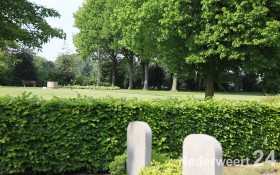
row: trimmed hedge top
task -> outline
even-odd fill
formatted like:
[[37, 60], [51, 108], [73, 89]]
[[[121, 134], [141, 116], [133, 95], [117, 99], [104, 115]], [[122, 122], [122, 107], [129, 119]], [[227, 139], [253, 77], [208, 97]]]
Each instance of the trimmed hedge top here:
[[146, 121], [153, 130], [153, 148], [160, 152], [164, 152], [175, 158], [181, 156], [183, 139], [189, 134], [202, 133], [213, 136], [222, 143], [224, 158], [244, 158], [248, 157], [255, 160], [252, 154], [256, 150], [262, 150], [266, 155], [272, 150], [280, 153], [280, 108], [276, 106], [254, 102], [237, 102], [208, 100], [210, 101], [196, 101], [191, 99], [181, 100], [176, 99], [148, 101], [116, 99], [111, 98], [97, 99], [90, 98], [60, 99], [44, 100], [25, 94], [19, 97], [0, 97], [0, 174], [10, 174], [25, 173], [32, 174], [45, 173], [49, 174], [82, 171], [107, 171], [109, 162], [117, 155], [122, 154], [126, 147], [126, 129], [130, 121]]

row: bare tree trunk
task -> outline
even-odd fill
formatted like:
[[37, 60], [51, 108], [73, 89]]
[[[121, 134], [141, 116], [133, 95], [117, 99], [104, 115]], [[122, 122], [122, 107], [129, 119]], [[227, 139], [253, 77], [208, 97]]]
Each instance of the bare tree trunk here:
[[237, 65], [234, 69], [234, 93], [238, 93], [239, 91], [239, 68]]
[[177, 87], [178, 81], [177, 76], [178, 75], [174, 74], [173, 79], [172, 87], [171, 91], [177, 92]]
[[112, 64], [112, 80], [111, 85], [114, 86], [115, 86], [116, 79], [117, 65], [116, 61], [113, 61]]
[[98, 47], [98, 53], [97, 68], [98, 68], [97, 75], [97, 86], [100, 86], [101, 80], [100, 81], [101, 77], [100, 79], [101, 75], [101, 70], [100, 61], [101, 63], [100, 56], [100, 51]]
[[132, 54], [128, 59], [129, 59], [129, 85], [128, 89], [133, 89], [133, 65], [134, 59]]
[[143, 90], [148, 90], [148, 69], [149, 65], [148, 61], [146, 62], [145, 63], [145, 69], [144, 73], [145, 71], [145, 76]]
[[214, 59], [208, 59], [206, 63], [206, 82], [205, 97], [206, 101], [207, 99], [211, 99], [214, 95], [214, 80], [215, 68], [215, 64]]
[[144, 88], [145, 74], [145, 62], [141, 61], [141, 88]]
[[115, 52], [113, 52], [111, 56], [112, 64], [111, 70], [112, 72], [111, 71], [112, 75], [111, 73], [112, 78], [111, 76], [112, 79], [111, 82], [112, 80], [111, 85], [114, 86], [115, 86], [116, 81], [117, 69], [117, 56]]

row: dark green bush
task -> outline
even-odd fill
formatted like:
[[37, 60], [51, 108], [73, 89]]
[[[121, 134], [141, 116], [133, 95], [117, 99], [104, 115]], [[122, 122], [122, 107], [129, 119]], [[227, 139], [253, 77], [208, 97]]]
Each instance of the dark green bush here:
[[135, 100], [97, 99], [86, 98], [66, 99], [55, 98], [48, 101], [24, 95], [20, 97], [0, 97], [0, 174], [12, 174], [23, 173], [28, 174], [51, 173], [63, 173], [79, 171], [88, 171], [92, 172], [108, 170], [108, 166], [115, 156], [122, 154], [126, 146], [126, 129], [130, 121], [145, 121], [151, 126], [153, 133], [153, 148], [160, 152], [167, 153], [170, 157], [176, 158], [181, 155], [183, 139], [189, 134], [202, 133], [212, 135], [222, 143], [224, 158], [243, 158], [248, 157], [252, 160], [256, 160], [252, 153], [256, 150], [262, 150], [266, 156], [273, 149], [276, 153], [280, 152], [280, 108], [275, 105], [263, 104], [255, 102], [240, 102], [218, 101], [211, 100], [207, 101], [197, 101], [189, 99], [183, 100], [169, 99], [171, 100], [144, 102]]

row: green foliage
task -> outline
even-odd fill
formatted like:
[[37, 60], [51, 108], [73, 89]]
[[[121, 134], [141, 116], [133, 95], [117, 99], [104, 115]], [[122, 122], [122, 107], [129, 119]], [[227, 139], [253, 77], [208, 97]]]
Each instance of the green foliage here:
[[[118, 156], [117, 155], [114, 159], [109, 165], [109, 167], [111, 175], [121, 175], [126, 174], [126, 153], [123, 154]], [[152, 151], [152, 161], [159, 163], [164, 163], [171, 159], [170, 158], [165, 154], [159, 153], [153, 150]]]
[[114, 159], [114, 161], [112, 161], [109, 165], [110, 174], [113, 175], [125, 175], [126, 173], [126, 153], [123, 154], [118, 156], [117, 155]]
[[76, 54], [62, 54], [58, 56], [59, 57], [55, 60], [56, 72], [56, 76], [54, 81], [58, 81], [61, 85], [73, 84], [75, 80], [76, 77], [82, 72], [84, 65], [84, 63], [82, 59]]
[[34, 58], [34, 64], [36, 68], [37, 74], [37, 79], [36, 86], [46, 86], [47, 81], [53, 80], [55, 77], [55, 66], [54, 62], [46, 60], [45, 58], [37, 56], [37, 57]]
[[146, 121], [153, 130], [153, 149], [159, 152], [165, 153], [174, 158], [181, 156], [183, 139], [189, 134], [200, 133], [211, 135], [222, 143], [224, 159], [230, 158], [232, 159], [249, 157], [252, 161], [256, 158], [251, 154], [256, 150], [262, 150], [266, 156], [271, 150], [280, 151], [280, 106], [254, 102], [237, 102], [208, 100], [208, 101], [183, 100], [173, 99], [161, 101], [157, 100], [146, 102], [135, 100], [126, 100], [106, 98], [102, 99], [83, 98], [67, 99], [61, 99], [55, 98], [48, 101], [25, 95], [19, 97], [0, 97], [0, 174], [16, 174], [21, 173], [28, 174], [63, 173], [84, 170], [93, 172], [108, 170], [108, 166], [115, 156], [121, 154], [126, 146], [126, 130], [130, 121]]
[[167, 154], [160, 153], [154, 150], [152, 150], [152, 161], [157, 161], [155, 162], [163, 163], [167, 162], [170, 158]]
[[141, 170], [142, 171], [138, 174], [140, 175], [174, 175], [178, 175], [182, 174], [182, 164], [181, 160], [170, 159], [164, 163], [162, 163], [154, 161], [150, 167], [147, 167]]
[[262, 102], [267, 103], [271, 105], [279, 106], [280, 104], [280, 95], [276, 95], [278, 96], [273, 96], [267, 97], [262, 99]]
[[0, 21], [0, 48], [4, 48], [7, 46], [11, 46], [11, 43], [15, 41], [27, 46], [36, 47], [40, 48], [43, 44], [48, 42], [50, 38], [56, 37], [61, 38], [65, 38], [65, 35], [61, 29], [53, 28], [47, 23], [46, 18], [51, 17], [60, 17], [59, 13], [56, 10], [37, 5], [27, 0], [20, 0], [22, 1], [14, 0], [8, 0], [10, 1], [1, 0]]
[[30, 50], [26, 50], [22, 49], [14, 54], [14, 57], [18, 59], [18, 61], [13, 64], [11, 75], [12, 75], [11, 80], [12, 78], [12, 84], [15, 85], [22, 85], [22, 80], [30, 80], [37, 81], [37, 73], [36, 68], [34, 62], [34, 58]]
[[11, 54], [6, 51], [4, 51], [0, 50], [0, 85], [9, 85], [11, 83], [11, 79], [10, 77], [12, 69], [11, 71], [11, 65], [16, 62], [16, 58], [13, 57], [12, 54]]
[[97, 52], [100, 48], [105, 55], [110, 55], [115, 49], [119, 49], [118, 40], [120, 34], [117, 29], [117, 27], [113, 28], [110, 23], [110, 17], [115, 6], [118, 5], [118, 1], [107, 0], [105, 1], [97, 0], [99, 1], [93, 0], [86, 0], [83, 5], [74, 15], [75, 21], [75, 26], [81, 31], [73, 36], [73, 40], [75, 45], [79, 51], [80, 55], [84, 58], [92, 57], [93, 52]]

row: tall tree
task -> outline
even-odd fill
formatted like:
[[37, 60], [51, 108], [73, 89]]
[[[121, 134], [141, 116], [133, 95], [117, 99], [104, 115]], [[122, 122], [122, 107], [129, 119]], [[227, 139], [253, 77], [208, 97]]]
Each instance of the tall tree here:
[[76, 54], [69, 54], [71, 55], [65, 54], [60, 54], [55, 61], [56, 74], [57, 74], [55, 78], [58, 79], [55, 81], [59, 81], [59, 84], [66, 85], [71, 84], [75, 84], [75, 79], [77, 76], [78, 75], [82, 73], [84, 65], [82, 64], [84, 64], [81, 58]]
[[107, 0], [106, 1], [102, 0], [86, 0], [81, 8], [74, 14], [75, 22], [75, 26], [80, 29], [80, 32], [74, 36], [74, 42], [79, 51], [81, 55], [85, 58], [94, 53], [94, 52], [98, 52], [98, 49], [102, 50], [103, 55], [111, 60], [111, 83], [113, 87], [115, 85], [117, 70], [118, 59], [119, 59], [118, 55], [121, 50], [121, 48], [118, 42], [120, 35], [118, 28], [114, 26], [111, 22], [113, 19], [112, 12], [117, 4], [117, 1]]
[[60, 17], [59, 13], [55, 10], [46, 8], [42, 6], [37, 5], [27, 0], [0, 0], [0, 5], [1, 3], [0, 10], [0, 49], [11, 45], [11, 43], [15, 42], [24, 44], [25, 46], [41, 48], [42, 44], [47, 43], [50, 38], [56, 37], [61, 38], [65, 38], [65, 35], [61, 29], [53, 28], [47, 23], [46, 18], [51, 17]]
[[22, 84], [22, 80], [28, 80], [37, 81], [37, 73], [34, 62], [34, 58], [32, 50], [26, 49], [22, 49], [14, 53], [14, 57], [18, 59], [19, 60], [15, 62], [13, 66], [11, 76], [12, 74], [12, 84], [15, 85], [20, 85]]
[[[280, 32], [279, 9], [280, 4], [278, 1], [248, 0], [239, 1], [237, 0], [231, 1], [211, 0], [190, 0], [188, 1], [182, 0], [174, 1], [175, 0], [157, 1], [157, 2], [164, 5], [164, 15], [160, 22], [159, 28], [164, 27], [163, 33], [166, 39], [172, 38], [177, 33], [185, 42], [187, 54], [185, 57], [188, 63], [203, 64], [205, 69], [206, 77], [205, 86], [206, 84], [205, 97], [210, 99], [214, 94], [214, 84], [216, 71], [219, 64], [224, 61], [229, 61], [233, 60], [240, 61], [243, 66], [249, 67], [253, 70], [257, 71], [261, 67], [272, 67], [274, 63], [280, 60], [276, 51], [279, 47]], [[149, 18], [154, 18], [154, 16]]]
[[122, 38], [120, 42], [123, 46], [134, 52], [140, 56], [143, 66], [143, 70], [145, 74], [144, 79], [144, 85], [143, 89], [146, 90], [148, 89], [148, 67], [151, 60], [156, 58], [156, 51], [157, 49], [156, 40], [158, 36], [157, 28], [158, 26], [156, 20], [159, 18], [156, 15], [159, 9], [156, 5], [157, 5], [156, 1], [150, 1], [146, 0], [136, 1], [122, 0], [122, 6], [117, 6], [119, 7], [115, 10], [117, 18], [116, 23], [121, 26], [122, 34]]
[[268, 66], [272, 66], [273, 59], [279, 60], [278, 54], [271, 57], [271, 53], [275, 53], [275, 50], [279, 48], [279, 43], [280, 35], [279, 31], [280, 27], [279, 9], [280, 5], [278, 1], [269, 1], [257, 0], [253, 1], [249, 0], [239, 1], [225, 1], [215, 0], [211, 1], [205, 0], [201, 0], [198, 6], [200, 10], [195, 13], [198, 14], [197, 25], [195, 25], [199, 31], [196, 32], [191, 39], [194, 47], [191, 47], [191, 55], [186, 58], [190, 61], [197, 62], [204, 62], [206, 67], [206, 89], [205, 98], [214, 96], [214, 78], [217, 65], [223, 60], [239, 60], [248, 66], [254, 69], [258, 69], [259, 65], [267, 67]]

